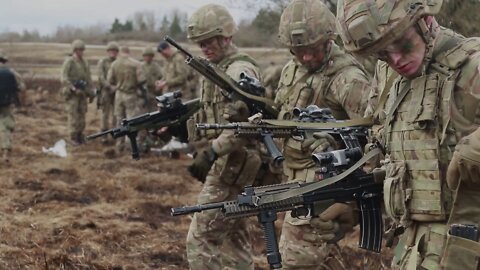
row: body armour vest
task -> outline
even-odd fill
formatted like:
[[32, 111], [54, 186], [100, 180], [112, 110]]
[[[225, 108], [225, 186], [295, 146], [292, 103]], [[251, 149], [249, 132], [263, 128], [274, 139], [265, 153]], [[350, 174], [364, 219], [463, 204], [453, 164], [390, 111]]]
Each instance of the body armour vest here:
[[408, 226], [410, 221], [444, 221], [448, 217], [452, 204], [452, 195], [446, 184], [446, 171], [453, 154], [455, 146], [460, 138], [470, 133], [478, 127], [480, 123], [478, 99], [470, 97], [468, 102], [467, 93], [459, 89], [459, 78], [462, 73], [469, 72], [464, 67], [469, 58], [470, 54], [480, 49], [480, 41], [476, 39], [466, 39], [449, 30], [442, 29], [435, 46], [432, 61], [424, 74], [412, 80], [400, 77], [393, 83], [385, 110], [387, 114], [384, 126], [384, 132], [386, 155], [385, 166], [387, 175], [384, 185], [384, 193], [385, 207], [387, 214], [399, 223]]
[[18, 87], [16, 79], [14, 74], [10, 69], [3, 67], [1, 68], [0, 69], [0, 106], [7, 106], [14, 103], [18, 102]]

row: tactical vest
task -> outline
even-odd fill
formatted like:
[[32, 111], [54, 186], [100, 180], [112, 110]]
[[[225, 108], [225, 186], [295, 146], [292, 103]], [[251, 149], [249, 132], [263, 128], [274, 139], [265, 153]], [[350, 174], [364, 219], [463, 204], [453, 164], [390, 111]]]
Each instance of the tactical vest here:
[[16, 79], [14, 73], [9, 69], [5, 67], [1, 67], [0, 70], [0, 106], [7, 106], [14, 103], [18, 102], [18, 87]]
[[[454, 91], [462, 66], [473, 52], [480, 49], [480, 41], [476, 39], [463, 39], [446, 31], [443, 43], [438, 44], [440, 54], [435, 55], [426, 74], [411, 80], [403, 78], [397, 79], [390, 91], [390, 96], [386, 107], [387, 117], [384, 127], [385, 148], [387, 153], [385, 166], [387, 175], [384, 185], [384, 193], [385, 207], [387, 214], [397, 222], [407, 226], [412, 221], [430, 222], [435, 221], [444, 221], [448, 218], [452, 205], [452, 194], [446, 185], [445, 175], [455, 147], [459, 139], [476, 129], [480, 123], [478, 115], [479, 101], [470, 97], [469, 104], [464, 104], [461, 91]], [[457, 106], [461, 105], [462, 111]]]
[[[337, 45], [332, 45], [331, 53], [328, 61], [320, 70], [310, 73], [296, 61], [291, 61], [283, 70], [279, 85], [276, 102], [281, 106], [278, 119], [283, 120], [287, 120], [292, 118], [292, 112], [295, 107], [303, 108], [312, 104], [317, 105], [322, 108], [330, 108], [334, 117], [339, 120], [348, 119], [348, 115], [342, 106], [341, 101], [338, 101], [329, 91], [334, 80], [341, 72], [346, 72], [350, 68], [363, 69], [359, 63], [351, 56], [340, 50]], [[292, 148], [287, 152], [292, 154], [285, 156], [284, 167], [284, 172], [290, 177], [288, 169], [301, 170], [313, 167], [315, 164], [311, 158], [311, 153], [307, 151], [302, 150], [302, 140], [290, 138], [285, 141], [285, 147]], [[311, 173], [305, 177], [310, 178]], [[291, 177], [298, 177], [292, 174]]]
[[[201, 97], [200, 97], [203, 107], [196, 115], [195, 118], [195, 123], [208, 123], [212, 124], [217, 123], [225, 123], [226, 121], [223, 117], [224, 107], [225, 103], [229, 102], [222, 94], [215, 84], [207, 79], [202, 78], [201, 85]], [[227, 57], [217, 64], [218, 68], [225, 72], [232, 63], [239, 61], [249, 62], [256, 67], [258, 67], [256, 61], [247, 54], [239, 53], [235, 53], [232, 55]], [[219, 130], [206, 130], [204, 131], [197, 131], [197, 135], [203, 138], [204, 137], [210, 140], [216, 138], [223, 131]]]

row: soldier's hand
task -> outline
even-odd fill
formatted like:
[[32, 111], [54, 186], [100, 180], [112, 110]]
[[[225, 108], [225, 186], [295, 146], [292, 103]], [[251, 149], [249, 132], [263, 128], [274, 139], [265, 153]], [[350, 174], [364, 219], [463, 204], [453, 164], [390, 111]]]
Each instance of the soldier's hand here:
[[450, 189], [456, 190], [460, 181], [473, 188], [480, 188], [480, 128], [471, 134], [461, 139], [457, 145], [451, 161], [450, 162], [447, 172], [447, 184]]
[[231, 122], [244, 122], [248, 121], [248, 117], [250, 116], [250, 112], [245, 102], [238, 100], [232, 103], [227, 103], [224, 108], [224, 112], [223, 115], [224, 119], [225, 119]]
[[324, 211], [320, 216], [311, 219], [310, 224], [314, 230], [310, 233], [305, 233], [303, 237], [305, 241], [314, 242], [325, 241], [331, 243], [333, 243], [343, 238], [346, 233], [352, 231], [354, 226], [358, 223], [358, 215], [353, 207], [345, 203], [335, 203]]
[[165, 88], [166, 88], [167, 85], [166, 81], [162, 80], [157, 80], [156, 82], [155, 80], [155, 85], [156, 89], [161, 90]]
[[203, 183], [205, 182], [208, 173], [218, 156], [214, 151], [210, 145], [209, 146], [201, 149], [194, 154], [194, 160], [192, 164], [188, 168], [188, 170], [192, 176], [196, 178]]
[[310, 153], [316, 153], [328, 151], [331, 151], [338, 148], [336, 140], [329, 134], [325, 132], [316, 132], [314, 133], [313, 134], [313, 138], [309, 138], [305, 139], [302, 143], [302, 149]]

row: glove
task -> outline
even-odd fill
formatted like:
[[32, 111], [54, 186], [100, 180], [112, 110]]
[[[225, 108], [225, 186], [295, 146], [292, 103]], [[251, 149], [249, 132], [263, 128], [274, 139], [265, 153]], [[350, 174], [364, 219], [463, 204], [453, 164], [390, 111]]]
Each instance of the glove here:
[[450, 162], [447, 172], [447, 185], [452, 190], [456, 190], [460, 181], [474, 188], [478, 188], [480, 183], [480, 128], [469, 135], [461, 139], [457, 145], [451, 161]]
[[329, 134], [325, 132], [317, 132], [313, 133], [313, 138], [309, 138], [304, 140], [302, 143], [302, 150], [313, 154], [314, 153], [324, 152], [330, 150], [337, 149], [338, 147], [336, 140]]
[[315, 217], [310, 220], [310, 224], [313, 229], [313, 232], [306, 232], [303, 236], [304, 240], [311, 242], [325, 241], [330, 243], [334, 243], [343, 238], [346, 232], [352, 231], [354, 226], [358, 223], [358, 215], [353, 207], [345, 203], [335, 203], [324, 211], [319, 217]]
[[248, 117], [250, 116], [250, 112], [245, 102], [239, 100], [232, 103], [228, 103], [225, 105], [224, 110], [223, 117], [230, 122], [244, 122], [248, 121]]
[[194, 160], [192, 164], [188, 168], [190, 175], [196, 178], [204, 184], [207, 175], [213, 164], [218, 157], [210, 145], [207, 147], [202, 149], [194, 154]]

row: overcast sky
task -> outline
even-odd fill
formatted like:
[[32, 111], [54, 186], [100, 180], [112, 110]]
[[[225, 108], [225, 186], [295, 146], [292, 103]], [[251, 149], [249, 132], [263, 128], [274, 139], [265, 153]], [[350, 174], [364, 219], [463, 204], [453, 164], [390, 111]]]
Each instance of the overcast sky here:
[[66, 25], [77, 26], [90, 26], [100, 24], [110, 26], [114, 19], [118, 18], [122, 21], [130, 17], [137, 11], [152, 11], [160, 18], [176, 9], [189, 14], [189, 15], [202, 5], [210, 3], [226, 4], [237, 22], [243, 19], [251, 19], [256, 15], [256, 10], [250, 10], [239, 8], [240, 1], [236, 0], [211, 0], [207, 1], [201, 0], [0, 0], [0, 32], [13, 31], [17, 32], [25, 30], [38, 30], [42, 35], [54, 33], [57, 27]]

